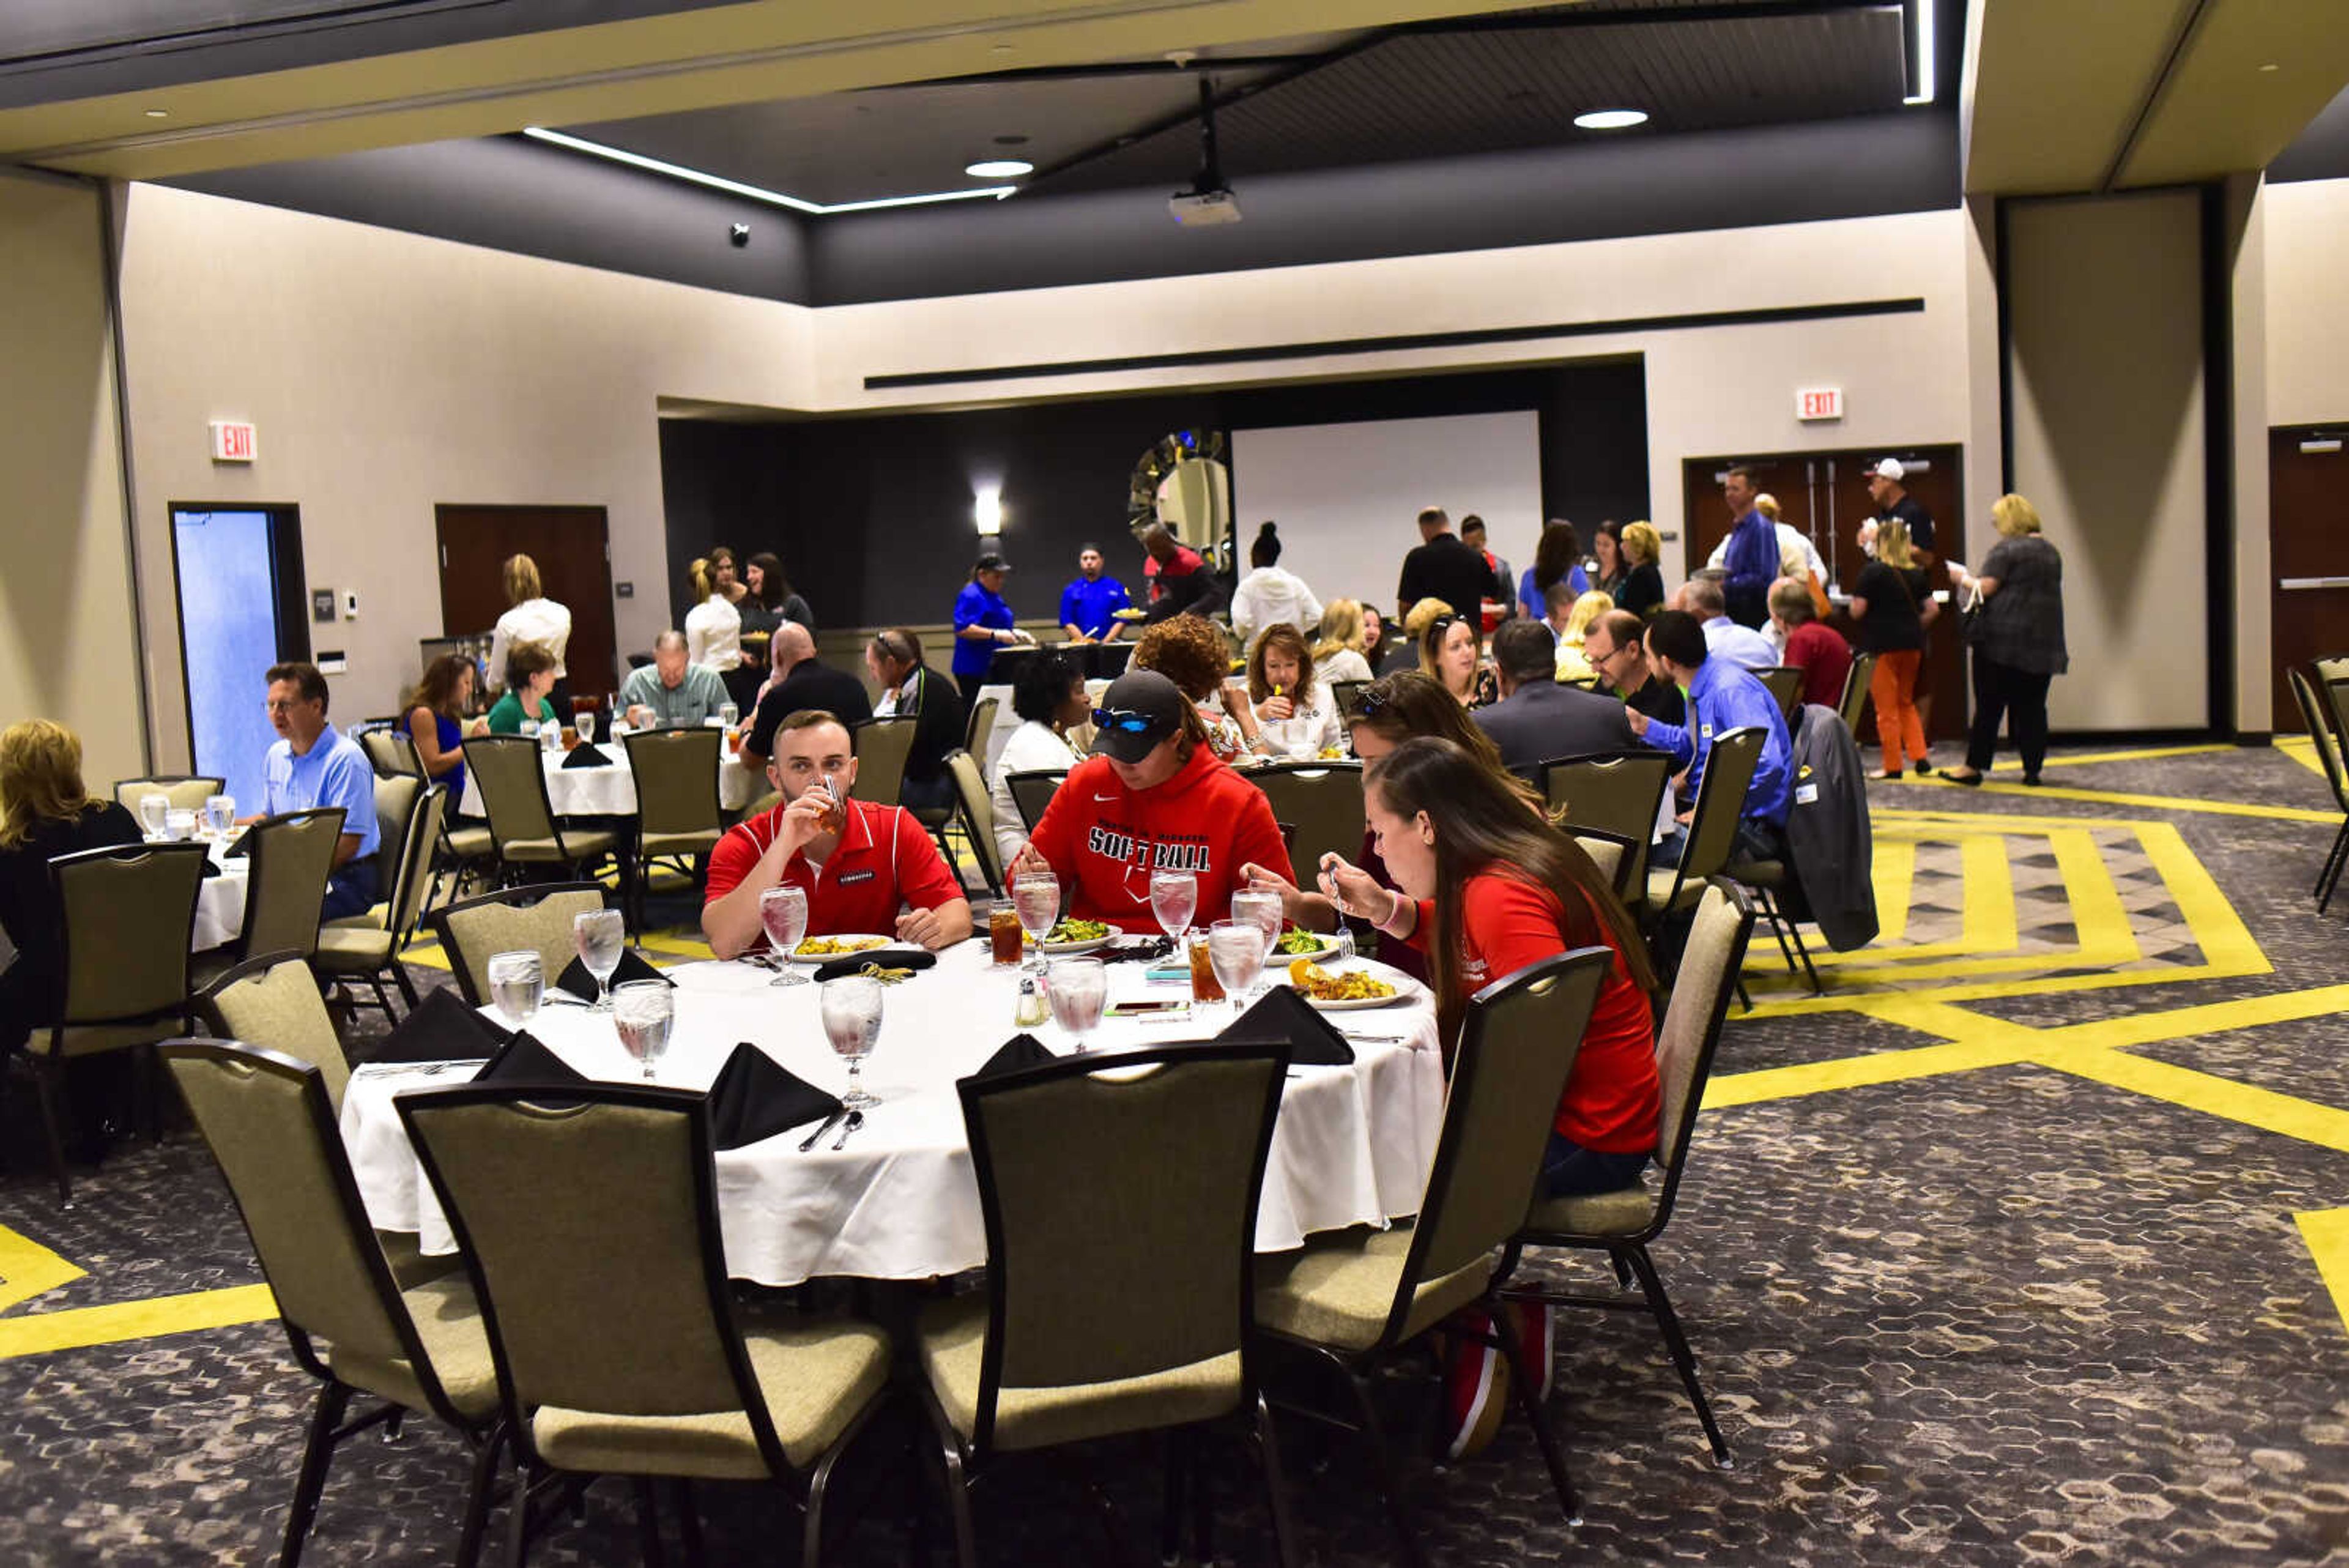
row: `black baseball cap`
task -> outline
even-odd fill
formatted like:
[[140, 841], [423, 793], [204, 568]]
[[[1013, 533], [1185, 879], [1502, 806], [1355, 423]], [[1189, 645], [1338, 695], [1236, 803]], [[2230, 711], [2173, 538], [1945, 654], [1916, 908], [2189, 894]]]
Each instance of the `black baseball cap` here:
[[1009, 564], [1001, 554], [990, 551], [980, 556], [975, 565], [974, 571], [1008, 571], [1011, 569]]
[[1129, 670], [1108, 686], [1092, 716], [1096, 731], [1092, 751], [1130, 764], [1141, 763], [1163, 740], [1181, 730], [1187, 700], [1168, 678], [1155, 670]]

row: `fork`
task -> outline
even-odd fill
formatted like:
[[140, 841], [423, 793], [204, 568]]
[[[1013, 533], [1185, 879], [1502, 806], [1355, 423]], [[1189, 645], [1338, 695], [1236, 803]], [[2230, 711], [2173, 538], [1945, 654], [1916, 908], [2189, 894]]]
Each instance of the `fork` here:
[[843, 1147], [850, 1135], [860, 1129], [864, 1120], [862, 1110], [850, 1112], [837, 1137], [830, 1147], [836, 1152]]

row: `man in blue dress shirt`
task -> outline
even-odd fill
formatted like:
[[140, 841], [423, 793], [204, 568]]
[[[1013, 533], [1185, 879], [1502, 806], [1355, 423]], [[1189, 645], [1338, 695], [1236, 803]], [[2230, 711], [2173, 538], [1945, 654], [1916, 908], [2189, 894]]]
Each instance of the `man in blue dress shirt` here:
[[1741, 465], [1728, 469], [1722, 487], [1734, 521], [1723, 560], [1727, 572], [1725, 589], [1727, 615], [1739, 625], [1756, 629], [1768, 622], [1766, 600], [1769, 584], [1779, 576], [1780, 554], [1775, 526], [1754, 504], [1759, 488], [1750, 469]]
[[288, 661], [268, 670], [267, 711], [281, 738], [265, 754], [264, 815], [274, 815], [321, 807], [341, 807], [346, 814], [320, 914], [326, 919], [363, 914], [381, 897], [374, 855], [380, 840], [374, 802], [375, 772], [359, 744], [327, 725], [329, 694], [326, 680], [314, 663]]
[[1128, 591], [1118, 579], [1105, 576], [1105, 560], [1098, 545], [1089, 542], [1081, 546], [1079, 563], [1081, 576], [1066, 586], [1061, 597], [1060, 618], [1064, 634], [1071, 642], [1104, 642], [1117, 639], [1124, 631], [1124, 623], [1113, 618], [1115, 611], [1132, 607]]
[[[1667, 753], [1686, 768], [1685, 794], [1694, 800], [1715, 738], [1732, 730], [1749, 726], [1764, 730], [1764, 749], [1743, 801], [1737, 850], [1740, 857], [1783, 859], [1784, 833], [1791, 795], [1791, 742], [1779, 705], [1757, 678], [1729, 659], [1711, 658], [1701, 624], [1686, 611], [1667, 610], [1657, 615], [1646, 628], [1645, 644], [1654, 673], [1683, 688], [1689, 714], [1686, 727], [1671, 725], [1632, 710], [1626, 714], [1633, 730], [1648, 745]], [[1684, 832], [1655, 848], [1651, 864], [1676, 865], [1688, 836]], [[1681, 814], [1685, 826], [1691, 814]]]
[[1700, 619], [1710, 656], [1725, 659], [1751, 670], [1776, 667], [1780, 661], [1779, 651], [1759, 632], [1737, 624], [1725, 614], [1725, 597], [1722, 582], [1707, 575], [1690, 578], [1682, 590], [1681, 607]]

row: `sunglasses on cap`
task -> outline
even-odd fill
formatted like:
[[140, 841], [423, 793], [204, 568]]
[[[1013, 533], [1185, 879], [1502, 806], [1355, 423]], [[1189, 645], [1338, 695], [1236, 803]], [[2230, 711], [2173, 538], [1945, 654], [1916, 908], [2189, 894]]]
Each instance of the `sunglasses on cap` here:
[[1392, 703], [1390, 694], [1372, 688], [1366, 689], [1356, 694], [1350, 717], [1354, 720], [1371, 721]]
[[1093, 709], [1091, 716], [1093, 726], [1098, 730], [1109, 730], [1133, 734], [1146, 734], [1160, 722], [1155, 716], [1130, 711]]

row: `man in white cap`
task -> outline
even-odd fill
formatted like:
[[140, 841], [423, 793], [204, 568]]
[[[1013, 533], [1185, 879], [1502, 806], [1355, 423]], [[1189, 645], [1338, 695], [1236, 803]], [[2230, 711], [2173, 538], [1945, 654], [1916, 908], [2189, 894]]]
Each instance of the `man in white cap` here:
[[1933, 518], [1924, 506], [1904, 488], [1905, 467], [1898, 459], [1883, 459], [1869, 471], [1868, 489], [1878, 510], [1872, 520], [1878, 524], [1897, 517], [1907, 525], [1910, 545], [1920, 557], [1920, 564], [1930, 568], [1938, 558]]

